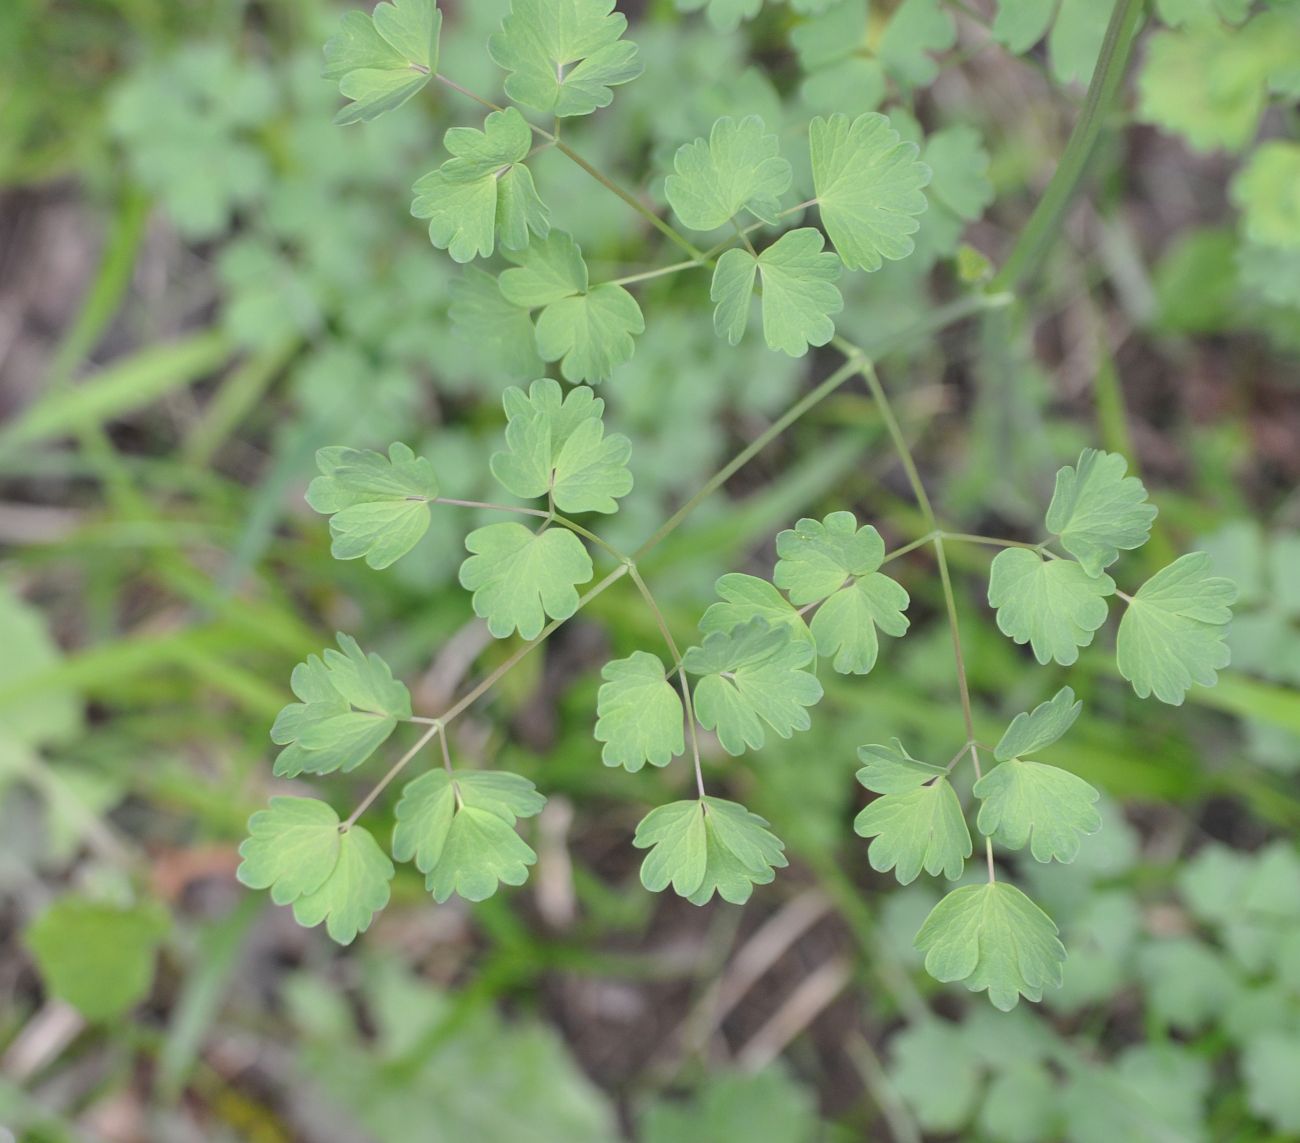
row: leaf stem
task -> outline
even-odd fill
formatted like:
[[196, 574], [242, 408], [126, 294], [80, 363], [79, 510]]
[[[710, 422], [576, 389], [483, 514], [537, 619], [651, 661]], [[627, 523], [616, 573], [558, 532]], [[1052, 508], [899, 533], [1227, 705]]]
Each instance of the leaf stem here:
[[443, 722], [435, 719], [432, 724], [414, 745], [394, 763], [386, 773], [361, 802], [340, 827], [340, 832], [347, 832], [365, 811], [420, 751], [437, 735], [443, 731]]
[[704, 263], [699, 259], [690, 259], [655, 269], [625, 276], [611, 280], [604, 284], [624, 286], [680, 272], [686, 270], [700, 267]]
[[548, 515], [545, 511], [538, 509], [487, 502], [439, 497], [433, 499], [430, 503], [469, 508], [544, 517]]
[[[873, 363], [864, 359], [858, 359], [857, 366], [876, 404], [903, 468], [915, 498], [929, 528], [936, 532], [939, 528], [928, 494], [922, 481], [913, 455], [882, 386]], [[851, 346], [842, 350], [847, 353]]]
[[628, 564], [632, 562], [631, 558], [590, 530], [572, 520], [557, 513], [553, 513], [552, 518], [554, 522], [587, 539], [599, 547], [617, 561], [624, 564]]

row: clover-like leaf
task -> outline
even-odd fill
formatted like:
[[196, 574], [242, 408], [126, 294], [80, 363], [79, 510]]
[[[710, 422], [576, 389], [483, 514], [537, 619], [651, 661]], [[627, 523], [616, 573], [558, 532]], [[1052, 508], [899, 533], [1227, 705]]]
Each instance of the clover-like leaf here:
[[1087, 782], [1066, 770], [1016, 757], [1000, 763], [975, 783], [973, 790], [982, 803], [977, 821], [980, 832], [1013, 849], [1022, 848], [1027, 842], [1035, 861], [1072, 862], [1077, 855], [1082, 838], [1095, 833], [1101, 828], [1101, 818], [1094, 804], [1099, 798], [1098, 792]]
[[804, 355], [810, 346], [826, 345], [834, 335], [833, 315], [843, 310], [843, 298], [836, 284], [841, 272], [840, 260], [832, 253], [823, 250], [824, 240], [820, 232], [808, 227], [786, 233], [756, 257], [746, 249], [728, 249], [717, 261], [710, 294], [715, 304], [715, 329], [733, 345], [740, 343], [748, 324], [750, 305], [756, 277], [761, 277], [764, 337], [769, 347], [796, 357]]
[[1223, 641], [1237, 589], [1232, 580], [1210, 574], [1210, 557], [1202, 551], [1184, 555], [1151, 577], [1135, 594], [1120, 623], [1117, 641], [1117, 658], [1120, 674], [1131, 683], [1138, 696], [1144, 699], [1151, 694], [1170, 705], [1180, 705], [1193, 683], [1212, 687], [1217, 680], [1217, 671], [1228, 664], [1231, 652]]
[[516, 108], [509, 108], [489, 114], [482, 131], [472, 128], [451, 128], [445, 133], [444, 144], [454, 157], [420, 178], [413, 187], [412, 216], [429, 220], [429, 236], [434, 246], [448, 251], [453, 260], [463, 263], [480, 256], [491, 257], [498, 239], [504, 249], [519, 250], [528, 247], [531, 232], [544, 239], [549, 232], [549, 212], [537, 193], [531, 172], [524, 164], [532, 143], [532, 129]]
[[997, 609], [998, 628], [1020, 645], [1029, 642], [1040, 664], [1053, 660], [1067, 666], [1078, 660], [1078, 648], [1091, 644], [1095, 631], [1105, 623], [1108, 609], [1105, 597], [1115, 592], [1115, 583], [1106, 575], [1091, 576], [1074, 561], [1045, 559], [1035, 552], [1024, 548], [1009, 548], [999, 553], [992, 562], [988, 598], [990, 605]]
[[1064, 466], [1057, 473], [1054, 493], [1046, 515], [1046, 526], [1090, 576], [1098, 576], [1118, 558], [1120, 551], [1136, 549], [1147, 541], [1157, 509], [1148, 502], [1146, 488], [1136, 476], [1126, 476], [1127, 464], [1122, 455], [1084, 448], [1075, 466]]
[[898, 739], [894, 738], [888, 746], [877, 744], [861, 746], [858, 750], [859, 760], [865, 764], [857, 773], [857, 780], [867, 789], [880, 794], [906, 793], [947, 774], [946, 768], [923, 762], [911, 757]]
[[331, 555], [342, 560], [364, 558], [368, 566], [378, 570], [388, 567], [415, 546], [428, 528], [430, 517], [428, 503], [438, 496], [438, 484], [428, 459], [416, 457], [410, 448], [401, 442], [390, 445], [387, 458], [378, 452], [336, 446], [319, 449], [315, 457], [321, 474], [310, 483], [305, 499], [315, 511], [330, 515]]
[[525, 640], [538, 637], [547, 619], [564, 620], [576, 612], [578, 601], [577, 585], [588, 582], [595, 572], [589, 555], [575, 534], [564, 529], [550, 529], [537, 534], [520, 524], [511, 522], [491, 525], [472, 531], [466, 539], [466, 548], [473, 554], [462, 563], [459, 577], [461, 585], [472, 592], [474, 612], [487, 621], [489, 630], [496, 638], [504, 638], [517, 630]]
[[427, 85], [437, 68], [442, 15], [433, 0], [393, 0], [378, 4], [370, 15], [357, 10], [343, 14], [339, 32], [326, 43], [324, 78], [338, 81], [340, 93], [352, 102], [340, 109], [334, 121], [342, 125], [368, 121], [403, 104]]
[[722, 599], [707, 608], [700, 620], [700, 631], [705, 634], [717, 631], [727, 632], [757, 616], [765, 619], [770, 627], [788, 627], [795, 639], [811, 643], [812, 635], [803, 618], [787, 599], [768, 581], [742, 573], [725, 573], [715, 582], [715, 591]]
[[597, 695], [597, 721], [593, 737], [603, 743], [602, 760], [606, 766], [622, 766], [630, 772], [639, 771], [646, 762], [659, 767], [665, 766], [684, 749], [683, 702], [678, 690], [668, 681], [663, 662], [654, 654], [638, 650], [627, 658], [608, 662], [601, 671], [604, 681]]
[[896, 638], [904, 635], [911, 623], [904, 613], [910, 602], [908, 592], [894, 580], [880, 573], [872, 573], [856, 579], [821, 604], [809, 626], [820, 655], [832, 657], [832, 668], [840, 674], [868, 674], [875, 665], [879, 650], [878, 630]]
[[1015, 1007], [1021, 995], [1032, 1001], [1040, 1001], [1044, 988], [1061, 986], [1061, 965], [1066, 955], [1053, 920], [1018, 888], [1004, 882], [965, 886], [948, 893], [932, 910], [916, 936], [915, 946], [925, 954], [925, 969], [940, 982], [961, 981], [969, 991], [987, 991], [994, 1006], [1006, 1012]]
[[1036, 706], [1032, 712], [1024, 712], [1017, 714], [995, 747], [994, 754], [998, 762], [1017, 757], [1027, 757], [1058, 741], [1075, 722], [1082, 708], [1082, 702], [1076, 702], [1073, 690], [1067, 686], [1058, 691], [1051, 699]]
[[326, 880], [316, 889], [297, 898], [293, 903], [295, 920], [305, 927], [313, 927], [324, 921], [329, 936], [339, 944], [347, 945], [369, 927], [374, 914], [385, 907], [390, 897], [389, 883], [395, 872], [393, 864], [368, 831], [354, 824], [340, 835], [337, 861]]
[[739, 804], [709, 796], [676, 802], [652, 810], [639, 824], [632, 844], [649, 851], [641, 866], [641, 881], [648, 890], [659, 893], [671, 884], [675, 892], [698, 906], [707, 903], [716, 892], [725, 901], [740, 905], [749, 899], [754, 885], [769, 884], [775, 877], [774, 869], [787, 866], [781, 841], [767, 829], [768, 823]]
[[506, 440], [508, 451], [495, 454], [490, 461], [493, 474], [514, 495], [531, 498], [551, 493], [555, 506], [566, 512], [616, 512], [616, 499], [625, 496], [634, 484], [627, 466], [632, 444], [620, 433], [605, 437], [601, 414], [604, 401], [592, 397], [591, 390], [584, 387], [571, 390], [566, 400], [557, 381], [539, 379], [530, 386], [527, 397], [519, 388], [508, 389], [505, 404], [508, 417]]
[[329, 878], [338, 859], [340, 843], [339, 817], [327, 803], [311, 798], [276, 796], [270, 799], [269, 808], [254, 813], [249, 820], [249, 835], [238, 848], [242, 860], [236, 871], [237, 880], [252, 889], [270, 889], [272, 901], [280, 905], [289, 904], [320, 889]]
[[692, 230], [711, 231], [731, 221], [742, 209], [774, 226], [780, 209], [779, 199], [791, 186], [792, 168], [780, 154], [777, 136], [766, 133], [762, 117], [748, 116], [740, 121], [726, 116], [714, 122], [708, 141], [700, 138], [679, 148], [674, 159], [675, 174], [668, 176], [664, 189], [670, 205], [683, 224]]
[[313, 655], [293, 669], [290, 686], [301, 702], [287, 705], [278, 715], [271, 730], [272, 741], [286, 747], [277, 757], [274, 770], [277, 775], [294, 776], [302, 772], [326, 773], [338, 770], [349, 771], [364, 762], [390, 736], [398, 721], [411, 717], [410, 694], [377, 654], [365, 655], [351, 637], [341, 634], [336, 637], [343, 652], [327, 649], [323, 658]]
[[610, 104], [614, 95], [611, 88], [633, 80], [644, 70], [635, 44], [621, 38], [628, 24], [625, 16], [614, 11], [614, 0], [513, 0], [500, 30], [491, 36], [487, 45], [492, 59], [509, 73], [504, 88], [511, 99], [537, 111], [563, 117], [584, 116]]
[[957, 796], [945, 775], [929, 778], [929, 784], [916, 786], [903, 792], [889, 793], [876, 798], [857, 815], [853, 827], [860, 836], [873, 838], [867, 853], [873, 869], [883, 873], [893, 869], [899, 882], [905, 885], [913, 881], [923, 869], [932, 876], [942, 874], [952, 881], [961, 877], [965, 860], [972, 853], [972, 842]]
[[813, 178], [823, 225], [842, 261], [849, 269], [879, 270], [884, 259], [899, 261], [914, 250], [913, 235], [920, 225], [916, 217], [925, 211], [928, 203], [922, 189], [930, 182], [930, 169], [918, 159], [918, 146], [902, 141], [885, 116], [871, 111], [851, 121], [843, 114], [814, 119], [809, 127]]
[[519, 885], [525, 882], [537, 855], [514, 830], [516, 819], [539, 814], [546, 800], [529, 780], [509, 772], [432, 770], [405, 785], [395, 811], [396, 821], [393, 837], [393, 854], [399, 861], [413, 860], [426, 877], [426, 888], [440, 904], [454, 893], [469, 901], [481, 901], [494, 894], [500, 884]]
[[762, 746], [765, 740], [764, 722], [783, 738], [809, 727], [811, 721], [806, 708], [820, 701], [823, 691], [820, 682], [804, 668], [815, 655], [812, 646], [795, 638], [788, 627], [772, 627], [760, 616], [727, 632], [715, 631], [705, 636], [702, 645], [688, 649], [683, 657], [684, 669], [700, 677], [694, 692], [694, 708], [702, 727], [715, 730], [723, 749], [734, 756]]

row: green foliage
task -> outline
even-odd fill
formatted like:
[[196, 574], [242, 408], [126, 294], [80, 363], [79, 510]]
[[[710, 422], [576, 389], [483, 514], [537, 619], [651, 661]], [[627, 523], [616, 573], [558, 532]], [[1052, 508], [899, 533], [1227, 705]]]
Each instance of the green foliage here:
[[354, 10], [343, 15], [339, 31], [325, 46], [324, 78], [337, 81], [341, 95], [352, 102], [338, 112], [334, 122], [343, 125], [369, 121], [400, 106], [423, 89], [437, 69], [442, 16], [434, 0], [394, 0], [378, 4], [371, 15]]
[[1040, 664], [1054, 661], [1068, 666], [1078, 659], [1078, 648], [1091, 645], [1095, 631], [1105, 623], [1108, 612], [1106, 598], [1115, 592], [1115, 583], [1107, 574], [1092, 575], [1072, 561], [1048, 559], [1037, 552], [1021, 548], [1010, 548], [998, 553], [992, 564], [988, 594], [989, 605], [997, 609], [998, 628], [1020, 644], [1029, 643]]
[[622, 766], [631, 773], [640, 770], [646, 762], [663, 767], [684, 750], [683, 707], [681, 696], [668, 680], [661, 659], [647, 652], [637, 651], [627, 658], [608, 662], [602, 670], [603, 685], [599, 689], [597, 703], [598, 718], [594, 732], [596, 740], [604, 743], [602, 759], [607, 766]]
[[1242, 212], [1242, 228], [1247, 239], [1253, 243], [1289, 248], [1300, 248], [1300, 151], [1300, 145], [1284, 141], [1271, 141], [1260, 146], [1235, 178], [1232, 187], [1232, 198]]
[[865, 766], [857, 772], [857, 780], [867, 789], [880, 794], [906, 793], [947, 774], [947, 769], [917, 760], [911, 757], [898, 739], [893, 739], [890, 746], [876, 744], [859, 747], [858, 756]]
[[1023, 848], [1028, 842], [1034, 860], [1072, 862], [1077, 854], [1081, 838], [1101, 829], [1101, 819], [1094, 805], [1100, 795], [1086, 782], [1063, 769], [1015, 757], [1002, 762], [976, 782], [973, 793], [982, 801], [977, 824], [981, 833], [1012, 849]]
[[523, 884], [537, 855], [514, 831], [516, 819], [537, 815], [546, 802], [529, 780], [507, 772], [433, 770], [406, 784], [395, 810], [397, 821], [393, 837], [393, 856], [400, 861], [414, 860], [418, 869], [425, 874], [425, 887], [440, 904], [455, 893], [469, 901], [482, 901], [496, 892], [499, 883], [515, 886]]
[[318, 450], [315, 458], [321, 474], [310, 484], [305, 499], [314, 510], [331, 516], [332, 556], [344, 560], [362, 558], [375, 570], [386, 568], [413, 549], [428, 529], [430, 518], [428, 503], [438, 497], [438, 484], [428, 459], [416, 457], [408, 446], [396, 442], [389, 447], [387, 458], [376, 452], [335, 446]]
[[743, 573], [727, 573], [716, 581], [715, 590], [722, 600], [707, 607], [700, 621], [700, 630], [706, 635], [713, 632], [727, 632], [755, 617], [762, 617], [772, 628], [787, 627], [795, 640], [813, 643], [813, 637], [804, 619], [787, 598], [769, 582]]
[[1022, 712], [1016, 715], [994, 748], [995, 758], [1000, 761], [1029, 756], [1043, 750], [1063, 737], [1077, 719], [1082, 709], [1082, 702], [1076, 702], [1073, 690], [1065, 686], [1051, 699], [1038, 705], [1031, 712]]
[[858, 814], [853, 827], [860, 836], [874, 839], [868, 849], [871, 867], [883, 873], [893, 869], [899, 882], [905, 885], [913, 882], [923, 868], [931, 876], [943, 875], [951, 880], [959, 880], [972, 849], [971, 840], [956, 793], [945, 776], [939, 776], [905, 791], [887, 793], [877, 798]]
[[792, 1079], [782, 1067], [771, 1066], [758, 1073], [724, 1072], [711, 1074], [689, 1103], [659, 1099], [650, 1103], [638, 1117], [643, 1143], [696, 1143], [700, 1140], [745, 1137], [761, 1138], [766, 1143], [811, 1143], [819, 1137], [815, 1100], [810, 1092]]
[[628, 24], [625, 16], [613, 11], [615, 0], [513, 0], [501, 28], [487, 43], [492, 59], [509, 73], [504, 86], [511, 99], [532, 109], [562, 117], [584, 116], [610, 104], [614, 95], [611, 88], [631, 81], [641, 74], [642, 68], [636, 45], [621, 38]]
[[674, 158], [675, 174], [668, 177], [664, 188], [669, 202], [682, 223], [693, 230], [710, 231], [725, 225], [744, 209], [760, 220], [775, 225], [779, 215], [781, 196], [789, 189], [792, 179], [791, 165], [780, 156], [777, 136], [765, 133], [762, 117], [751, 116], [739, 121], [725, 116], [714, 123], [708, 140], [698, 139], [681, 147]]
[[641, 880], [646, 888], [656, 893], [671, 885], [674, 891], [696, 905], [706, 904], [716, 892], [723, 900], [740, 905], [749, 899], [754, 886], [771, 883], [775, 869], [787, 866], [782, 844], [767, 828], [767, 822], [737, 803], [709, 796], [662, 805], [651, 811], [639, 824], [632, 844], [650, 851], [642, 863]]
[[1021, 995], [1037, 1002], [1046, 987], [1060, 986], [1065, 950], [1057, 936], [1057, 925], [1020, 890], [1004, 881], [982, 885], [969, 885], [951, 892], [934, 908], [916, 936], [916, 947], [925, 954], [926, 970], [938, 980], [960, 982], [971, 991], [988, 991], [990, 1001], [1003, 1012], [1015, 1007]]
[[74, 1006], [88, 1020], [100, 1022], [120, 1018], [149, 994], [153, 980], [157, 951], [170, 926], [166, 911], [154, 903], [123, 907], [73, 895], [64, 895], [51, 902], [27, 928], [22, 939], [32, 954], [48, 992]]
[[1130, 550], [1140, 547], [1147, 541], [1157, 509], [1146, 502], [1146, 489], [1136, 477], [1124, 475], [1128, 466], [1121, 455], [1085, 448], [1075, 466], [1066, 466], [1058, 471], [1054, 493], [1046, 514], [1046, 525], [1089, 576], [1097, 577], [1118, 558], [1121, 550]]

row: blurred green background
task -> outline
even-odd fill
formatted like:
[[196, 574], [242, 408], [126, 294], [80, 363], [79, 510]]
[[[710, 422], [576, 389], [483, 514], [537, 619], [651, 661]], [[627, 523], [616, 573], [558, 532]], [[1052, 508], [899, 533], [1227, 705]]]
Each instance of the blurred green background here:
[[[812, 730], [738, 761], [709, 749], [710, 784], [767, 817], [789, 847], [792, 866], [742, 908], [643, 892], [630, 835], [644, 810], [686, 791], [686, 771], [606, 771], [591, 733], [600, 664], [657, 638], [626, 583], [597, 600], [455, 727], [458, 752], [529, 776], [551, 800], [528, 834], [541, 859], [528, 884], [473, 907], [432, 904], [413, 869], [399, 868], [392, 905], [345, 951], [233, 881], [247, 816], [274, 790], [267, 733], [295, 664], [344, 629], [384, 655], [430, 713], [503, 660], [454, 580], [472, 513], [439, 513], [417, 552], [383, 574], [331, 560], [327, 525], [301, 502], [318, 446], [410, 444], [434, 458], [447, 496], [483, 497], [506, 385], [541, 374], [538, 362], [457, 336], [449, 313], [459, 269], [408, 215], [410, 183], [440, 160], [443, 129], [478, 122], [474, 105], [435, 89], [373, 124], [338, 129], [319, 51], [341, 9], [325, 0], [6, 0], [0, 12], [0, 1124], [24, 1140], [646, 1140], [1240, 1141], [1300, 1139], [1300, 314], [1300, 243], [1259, 244], [1232, 188], [1257, 139], [1295, 140], [1300, 69], [1258, 99], [1249, 131], [1196, 137], [1240, 109], [1240, 94], [1186, 83], [1191, 110], [1173, 109], [1157, 53], [1244, 51], [1246, 3], [1203, 5], [1209, 25], [1182, 23], [1177, 3], [1157, 4], [1084, 191], [1017, 305], [892, 354], [881, 369], [945, 519], [973, 531], [1035, 536], [1055, 470], [1088, 445], [1124, 452], [1161, 507], [1154, 541], [1130, 562], [1134, 583], [1196, 545], [1241, 586], [1231, 670], [1176, 709], [1137, 700], [1115, 675], [1108, 632], [1068, 671], [1041, 668], [998, 633], [984, 599], [990, 550], [953, 549], [978, 727], [988, 734], [1068, 681], [1087, 705], [1056, 759], [1104, 791], [1105, 828], [1070, 867], [1020, 869], [1070, 949], [1063, 989], [1007, 1014], [924, 977], [910, 940], [938, 890], [874, 875], [854, 834], [856, 745], [899, 734], [916, 754], [950, 751], [960, 719], [938, 581], [927, 559], [899, 561], [915, 625], [866, 680], [831, 675]], [[963, 138], [965, 161], [933, 186], [914, 258], [847, 280], [840, 329], [870, 348], [966, 290], [955, 258], [963, 241], [999, 265], [1049, 179], [1075, 120], [1111, 5], [1064, 2], [1050, 38], [1015, 57], [997, 41], [994, 3], [859, 3], [653, 3], [623, 4], [647, 69], [606, 111], [566, 127], [566, 139], [656, 203], [674, 150], [724, 113], [759, 113], [797, 156], [811, 114], [879, 108], [928, 149]], [[609, 427], [632, 437], [636, 487], [607, 534], [631, 548], [835, 362], [725, 345], [709, 328], [707, 285], [673, 276], [639, 290], [648, 325], [633, 359], [602, 387]], [[647, 563], [672, 625], [688, 639], [722, 571], [770, 572], [773, 535], [800, 517], [850, 507], [896, 545], [920, 534], [919, 518], [867, 392], [847, 386], [744, 469]], [[553, 150], [537, 157], [537, 181], [601, 278], [677, 260], [616, 200]], [[444, 3], [443, 71], [494, 99], [502, 77], [483, 49], [504, 0]], [[918, 20], [930, 51], [890, 50], [890, 23]]]

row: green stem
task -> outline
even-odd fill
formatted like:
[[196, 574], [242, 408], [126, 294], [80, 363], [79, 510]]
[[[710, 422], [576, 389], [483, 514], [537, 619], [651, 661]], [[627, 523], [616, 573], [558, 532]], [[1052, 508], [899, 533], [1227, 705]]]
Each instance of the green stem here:
[[521, 514], [545, 518], [549, 518], [550, 514], [542, 510], [520, 506], [505, 505], [497, 503], [441, 497], [436, 497], [430, 503], [484, 510]]
[[1104, 123], [1104, 119], [1121, 85], [1139, 24], [1143, 16], [1144, 0], [1119, 0], [1112, 13], [1083, 107], [1052, 178], [1001, 270], [993, 278], [990, 288], [994, 290], [1015, 290], [1036, 273], [1086, 172]]
[[859, 361], [858, 367], [876, 404], [904, 470], [913, 493], [930, 529], [938, 531], [938, 524], [929, 498], [922, 481], [913, 455], [881, 384], [873, 364], [868, 361]]

